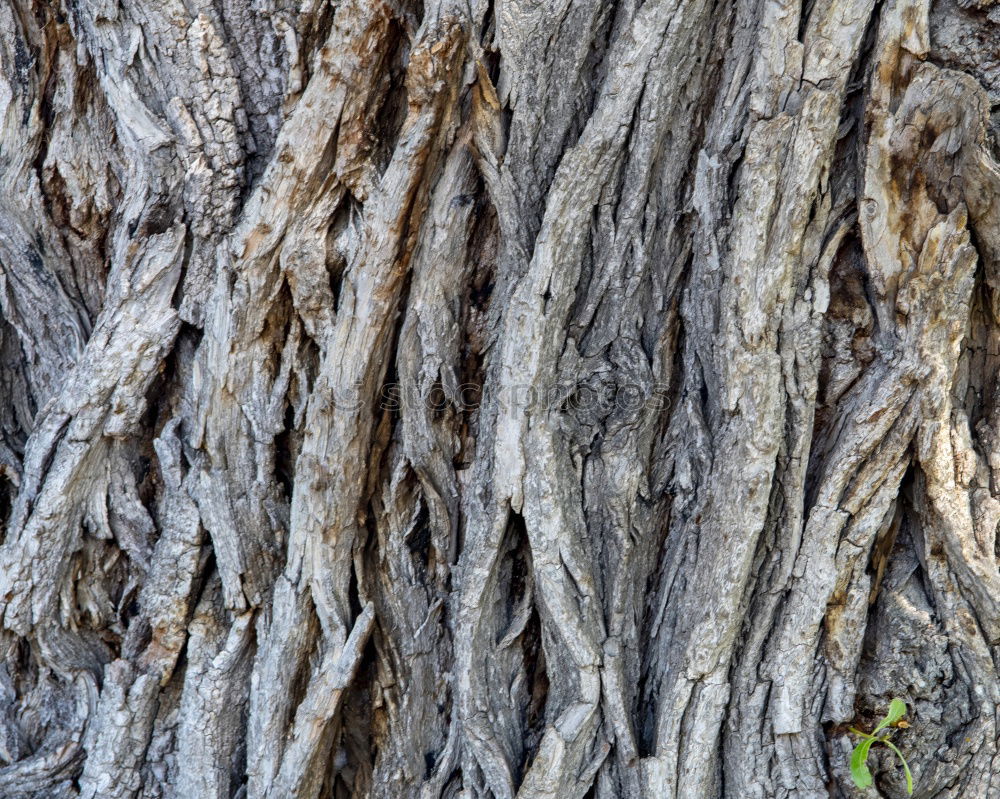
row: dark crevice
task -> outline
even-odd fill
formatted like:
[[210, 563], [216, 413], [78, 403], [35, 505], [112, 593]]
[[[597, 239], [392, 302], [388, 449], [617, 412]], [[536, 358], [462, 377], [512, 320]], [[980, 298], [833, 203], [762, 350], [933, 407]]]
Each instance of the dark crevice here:
[[325, 263], [328, 275], [329, 285], [333, 300], [333, 309], [335, 313], [339, 311], [343, 279], [347, 269], [347, 262], [345, 254], [342, 250], [339, 242], [341, 237], [347, 235], [354, 218], [360, 216], [360, 205], [353, 197], [347, 196], [331, 217], [326, 234], [326, 256]]
[[474, 220], [466, 252], [471, 262], [468, 293], [462, 298], [461, 345], [458, 368], [460, 399], [458, 419], [459, 441], [453, 460], [456, 469], [470, 468], [474, 459], [480, 416], [479, 412], [483, 397], [483, 388], [486, 382], [486, 361], [490, 338], [490, 326], [500, 234], [497, 215], [481, 183], [477, 187]]
[[[332, 744], [331, 756], [321, 796], [327, 791], [332, 795], [348, 797], [359, 796], [361, 786], [370, 784], [373, 766], [378, 757], [378, 741], [387, 724], [387, 713], [384, 702], [375, 703], [374, 697], [381, 693], [379, 678], [379, 661], [384, 660], [391, 645], [385, 641], [385, 633], [376, 620], [373, 632], [365, 647], [354, 679], [345, 692], [340, 719], [350, 720], [349, 724], [336, 722], [331, 732]], [[366, 525], [367, 539], [356, 544], [356, 551], [364, 562], [376, 563], [377, 538], [373, 510], [369, 508]], [[357, 618], [363, 606], [359, 576], [352, 568], [348, 593], [352, 617]]]
[[177, 281], [170, 305], [176, 310], [180, 310], [183, 300], [184, 277], [191, 262], [194, 245], [194, 238], [190, 224], [186, 224], [184, 230], [184, 236], [181, 260], [181, 267], [180, 276]]
[[281, 488], [286, 501], [291, 502], [294, 482], [295, 463], [294, 450], [292, 439], [295, 432], [295, 412], [291, 403], [286, 402], [283, 420], [283, 430], [274, 438], [275, 464], [275, 476]]
[[527, 618], [517, 637], [520, 650], [520, 667], [524, 675], [524, 695], [516, 700], [522, 702], [521, 713], [522, 744], [515, 770], [518, 780], [523, 779], [538, 751], [545, 725], [545, 711], [549, 686], [540, 620], [532, 599], [534, 592], [533, 564], [529, 540], [524, 518], [519, 513], [509, 511], [500, 581], [507, 586], [504, 621], [501, 627], [501, 635], [505, 634], [522, 616], [527, 603], [531, 603]]
[[412, 555], [417, 566], [417, 573], [422, 583], [426, 583], [432, 536], [429, 512], [425, 502], [421, 497], [418, 501], [417, 514], [409, 531], [404, 539], [406, 545]]
[[815, 4], [815, 0], [802, 0], [798, 24], [797, 41], [803, 44], [805, 43], [805, 36], [812, 11]]
[[524, 725], [524, 751], [521, 761], [522, 778], [533, 760], [541, 741], [545, 726], [545, 710], [548, 696], [549, 680], [547, 675], [544, 649], [541, 645], [541, 625], [537, 610], [533, 610], [520, 639], [525, 669], [531, 690]]

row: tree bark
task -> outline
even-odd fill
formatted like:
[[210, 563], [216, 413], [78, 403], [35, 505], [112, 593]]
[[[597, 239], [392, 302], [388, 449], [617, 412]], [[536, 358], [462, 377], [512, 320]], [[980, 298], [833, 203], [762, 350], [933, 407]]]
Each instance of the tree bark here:
[[0, 790], [2, 799], [584, 799], [804, 799], [906, 795], [894, 756], [873, 750], [874, 791], [856, 790], [848, 772], [854, 727], [869, 729], [896, 695], [908, 703], [910, 728], [894, 733], [924, 799], [1000, 797], [1000, 383], [999, 7], [991, 0], [644, 0], [424, 0], [2, 0], [0, 18]]

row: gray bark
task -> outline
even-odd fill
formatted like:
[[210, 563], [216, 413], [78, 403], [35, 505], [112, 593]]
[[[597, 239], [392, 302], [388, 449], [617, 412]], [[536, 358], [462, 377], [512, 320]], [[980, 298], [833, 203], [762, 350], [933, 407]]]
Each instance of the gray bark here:
[[0, 10], [0, 791], [2, 799], [396, 799], [804, 799], [906, 795], [893, 756], [873, 750], [876, 789], [859, 792], [849, 778], [850, 726], [869, 728], [896, 695], [908, 702], [910, 727], [895, 733], [924, 799], [1000, 797], [1000, 388], [1000, 116], [1000, 12], [992, 0], [733, 0], [557, 0], [514, 3], [446, 0], [2, 0]]

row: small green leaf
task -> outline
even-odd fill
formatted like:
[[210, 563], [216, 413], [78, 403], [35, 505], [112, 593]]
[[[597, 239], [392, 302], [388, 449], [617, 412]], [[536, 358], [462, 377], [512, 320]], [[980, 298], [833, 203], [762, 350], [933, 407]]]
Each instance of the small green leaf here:
[[872, 734], [875, 735], [881, 730], [897, 722], [906, 714], [907, 707], [904, 701], [898, 698], [892, 698], [887, 715], [879, 722]]
[[873, 784], [873, 777], [866, 763], [867, 757], [870, 749], [875, 740], [872, 738], [867, 738], [857, 745], [852, 752], [850, 767], [853, 780], [857, 787], [863, 789], [869, 787]]
[[903, 766], [906, 779], [907, 789], [907, 794], [912, 795], [913, 791], [913, 778], [907, 763], [902, 753], [894, 744], [887, 740], [882, 740], [886, 745], [893, 750], [899, 759]]

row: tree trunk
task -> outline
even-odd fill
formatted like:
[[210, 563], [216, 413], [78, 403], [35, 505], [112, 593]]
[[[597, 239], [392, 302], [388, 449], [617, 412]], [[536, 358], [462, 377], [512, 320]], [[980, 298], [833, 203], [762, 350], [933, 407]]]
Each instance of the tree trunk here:
[[871, 751], [876, 790], [858, 791], [850, 780], [851, 727], [869, 729], [896, 695], [908, 703], [910, 728], [893, 733], [925, 799], [1000, 797], [1000, 570], [1000, 174], [993, 108], [1000, 107], [1000, 9], [995, 0], [734, 0], [564, 0], [490, 3], [485, 0], [2, 0], [0, 15], [0, 795], [4, 799], [398, 799], [799, 799], [906, 795], [903, 774], [891, 752]]

